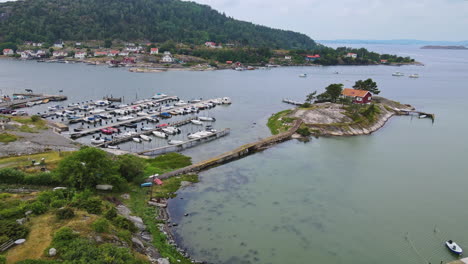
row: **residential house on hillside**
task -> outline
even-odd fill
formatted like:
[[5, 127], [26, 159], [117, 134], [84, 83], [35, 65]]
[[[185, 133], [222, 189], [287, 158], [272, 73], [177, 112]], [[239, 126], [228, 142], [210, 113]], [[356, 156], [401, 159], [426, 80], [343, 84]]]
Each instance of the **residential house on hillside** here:
[[3, 49], [3, 55], [10, 56], [14, 55], [14, 51], [11, 49]]
[[320, 58], [320, 55], [318, 54], [314, 54], [316, 55], [306, 55], [305, 58], [306, 61], [311, 62], [315, 61]]
[[353, 101], [353, 103], [362, 104], [366, 104], [371, 102], [372, 100], [372, 94], [368, 91], [355, 89], [349, 88], [345, 88], [344, 90], [343, 88], [342, 95], [344, 97], [351, 98]]
[[382, 64], [387, 64], [388, 62], [389, 61], [385, 59], [381, 59], [380, 62]]
[[355, 53], [347, 53], [346, 57], [355, 58], [357, 58], [357, 54]]
[[105, 51], [95, 51], [94, 53], [94, 57], [96, 57], [107, 56], [107, 52]]
[[151, 56], [152, 55], [159, 54], [159, 49], [157, 48], [151, 48], [150, 51]]
[[34, 42], [33, 44], [32, 42], [32, 46], [37, 47], [42, 47], [43, 43], [39, 42], [38, 43]]
[[125, 50], [129, 52], [132, 52], [137, 53], [143, 48], [140, 46], [127, 46]]
[[81, 51], [77, 51], [79, 52], [76, 52], [74, 57], [77, 59], [85, 59], [87, 54], [88, 53]]
[[37, 50], [36, 52], [36, 56], [37, 58], [41, 58], [46, 57], [46, 51], [44, 50]]
[[65, 57], [68, 56], [68, 52], [64, 51], [54, 51], [52, 55], [54, 55], [52, 56], [57, 58], [61, 57]]
[[120, 51], [118, 55], [121, 56], [128, 56], [129, 54], [129, 52], [127, 51]]
[[284, 59], [286, 60], [290, 60], [293, 58], [290, 56], [285, 56]]
[[216, 47], [216, 43], [214, 42], [205, 42], [205, 46], [207, 47], [214, 48]]
[[110, 57], [114, 57], [118, 55], [119, 53], [119, 51], [117, 50], [112, 50], [108, 52], [107, 56]]
[[60, 48], [60, 49], [64, 47], [64, 44], [62, 40], [58, 40], [60, 41], [55, 42], [53, 46], [55, 47], [53, 48]]
[[19, 52], [17, 50], [17, 54], [19, 53], [21, 57], [21, 59], [27, 59], [32, 58], [31, 52], [33, 51], [30, 50], [27, 50]]
[[174, 60], [170, 52], [166, 51], [165, 53], [164, 51], [164, 56], [162, 57], [161, 62], [166, 63], [173, 63], [174, 61]]

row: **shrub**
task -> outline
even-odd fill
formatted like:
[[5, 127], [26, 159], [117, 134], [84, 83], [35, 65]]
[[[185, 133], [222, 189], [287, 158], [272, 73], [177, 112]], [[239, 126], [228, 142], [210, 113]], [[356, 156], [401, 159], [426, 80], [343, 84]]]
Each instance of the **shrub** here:
[[31, 121], [33, 122], [37, 122], [42, 119], [41, 118], [41, 117], [37, 115], [33, 115], [32, 117], [31, 115]]
[[6, 199], [11, 197], [12, 195], [8, 193], [0, 193], [0, 200]]
[[102, 202], [99, 198], [95, 197], [93, 198], [91, 198], [85, 201], [81, 204], [81, 208], [85, 209], [88, 213], [95, 214], [101, 214], [102, 212]]
[[308, 108], [312, 105], [311, 104], [307, 102], [305, 103], [304, 103], [301, 105], [299, 106], [302, 108]]
[[73, 217], [75, 216], [74, 211], [70, 208], [67, 207], [67, 208], [58, 209], [55, 214], [57, 218], [57, 219], [61, 220], [74, 218]]
[[129, 220], [122, 216], [119, 215], [112, 220], [112, 221], [115, 226], [123, 229], [128, 230], [131, 232], [136, 232], [137, 230], [137, 229], [133, 223]]
[[117, 218], [117, 210], [113, 207], [111, 208], [104, 213], [104, 217], [109, 220], [111, 220], [115, 218], [116, 216]]
[[50, 207], [55, 208], [59, 208], [64, 207], [67, 203], [67, 201], [65, 200], [55, 200], [50, 203]]
[[58, 178], [54, 173], [48, 172], [40, 172], [42, 173], [24, 175], [24, 178], [23, 183], [25, 184], [32, 185], [53, 186], [60, 185], [61, 182], [60, 182]]
[[127, 243], [131, 244], [132, 233], [128, 230], [119, 230], [116, 235], [117, 235], [117, 237], [123, 241], [127, 242]]
[[9, 208], [8, 208], [1, 210], [0, 211], [0, 219], [20, 218], [24, 216], [24, 213], [25, 211], [23, 206], [17, 206]]
[[97, 232], [100, 233], [107, 233], [109, 230], [109, 223], [106, 219], [102, 218], [101, 218], [99, 219], [98, 219], [92, 223], [92, 229]]
[[13, 220], [0, 220], [0, 236], [5, 236], [9, 238], [7, 239], [13, 239], [26, 238], [26, 237], [28, 233], [29, 232], [27, 228], [21, 225], [20, 225]]
[[0, 181], [1, 183], [10, 184], [22, 184], [25, 176], [25, 173], [22, 172], [14, 169], [8, 168], [4, 169], [1, 169], [0, 172]]
[[129, 154], [120, 156], [118, 161], [119, 167], [119, 171], [122, 177], [123, 177], [129, 182], [136, 178], [136, 179], [140, 178], [143, 174], [145, 165], [144, 161], [140, 158], [133, 155], [127, 155]]
[[0, 264], [6, 264], [6, 257], [4, 255], [0, 255]]
[[311, 135], [311, 133], [307, 127], [303, 126], [304, 127], [300, 127], [299, 130], [298, 128], [296, 132], [300, 135], [304, 137], [307, 137]]
[[55, 233], [53, 237], [53, 241], [54, 245], [56, 244], [65, 243], [70, 241], [78, 237], [78, 235], [74, 233], [74, 231], [69, 227], [62, 227], [56, 232]]
[[37, 215], [43, 214], [43, 213], [47, 212], [48, 208], [44, 203], [39, 201], [36, 201], [29, 205], [30, 211], [31, 209], [33, 213]]

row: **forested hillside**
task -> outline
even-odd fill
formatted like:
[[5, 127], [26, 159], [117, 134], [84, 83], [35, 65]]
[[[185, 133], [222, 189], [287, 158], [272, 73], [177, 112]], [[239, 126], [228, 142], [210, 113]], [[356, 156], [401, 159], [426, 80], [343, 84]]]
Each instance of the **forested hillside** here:
[[169, 40], [187, 43], [199, 44], [210, 41], [257, 47], [264, 47], [290, 49], [310, 49], [315, 47], [316, 43], [306, 35], [295, 32], [275, 29], [233, 19], [205, 5], [177, 0], [25, 0], [4, 3], [0, 3], [0, 42], [42, 41], [53, 42], [59, 39], [79, 41], [117, 39], [128, 41], [133, 40], [148, 40], [154, 42], [163, 42]]

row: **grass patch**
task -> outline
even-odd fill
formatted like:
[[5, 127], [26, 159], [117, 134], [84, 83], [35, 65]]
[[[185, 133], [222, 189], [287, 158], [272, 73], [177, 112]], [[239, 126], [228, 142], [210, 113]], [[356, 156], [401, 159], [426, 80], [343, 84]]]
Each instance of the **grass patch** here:
[[180, 189], [182, 181], [186, 181], [194, 183], [198, 182], [198, 175], [191, 174], [189, 175], [185, 175], [174, 177], [164, 180], [162, 185], [155, 185], [151, 188], [153, 188], [153, 197], [158, 198], [172, 198], [176, 197], [176, 196], [175, 192]]
[[13, 142], [19, 139], [18, 138], [16, 135], [15, 135], [7, 133], [0, 133], [0, 142], [3, 143], [8, 143]]
[[27, 133], [38, 133], [39, 131], [40, 130], [44, 130], [48, 129], [46, 120], [43, 119], [38, 116], [24, 117], [16, 116], [12, 116], [10, 121], [16, 122], [21, 124], [22, 125], [17, 125], [19, 131]]
[[158, 156], [152, 159], [144, 160], [148, 163], [144, 171], [144, 176], [149, 176], [155, 174], [160, 174], [168, 172], [176, 169], [185, 167], [191, 165], [191, 158], [178, 153], [170, 153]]
[[272, 134], [275, 135], [285, 131], [289, 129], [290, 126], [287, 124], [290, 123], [295, 119], [286, 117], [285, 116], [289, 114], [293, 111], [291, 110], [285, 110], [272, 115], [268, 120], [267, 125], [269, 128]]
[[57, 152], [48, 152], [36, 154], [19, 156], [7, 157], [0, 158], [0, 168], [24, 168], [29, 166], [32, 164], [32, 160], [35, 160], [36, 162], [40, 162], [42, 158], [46, 158], [45, 159], [46, 168], [51, 169], [55, 168], [60, 161], [65, 157], [69, 155], [72, 152]]

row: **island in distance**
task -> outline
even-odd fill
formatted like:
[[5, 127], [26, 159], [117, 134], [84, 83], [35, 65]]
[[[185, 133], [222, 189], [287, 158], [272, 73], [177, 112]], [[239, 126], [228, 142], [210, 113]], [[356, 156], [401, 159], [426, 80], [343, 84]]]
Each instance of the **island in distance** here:
[[432, 45], [429, 45], [421, 47], [421, 49], [442, 49], [459, 50], [468, 50], [468, 47], [462, 46], [448, 46]]

